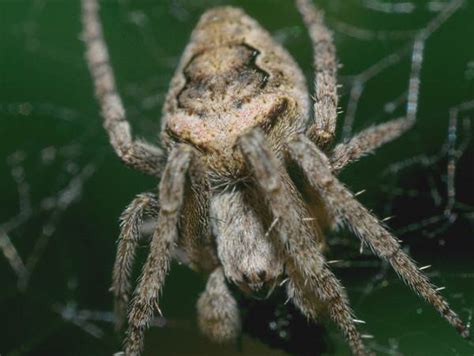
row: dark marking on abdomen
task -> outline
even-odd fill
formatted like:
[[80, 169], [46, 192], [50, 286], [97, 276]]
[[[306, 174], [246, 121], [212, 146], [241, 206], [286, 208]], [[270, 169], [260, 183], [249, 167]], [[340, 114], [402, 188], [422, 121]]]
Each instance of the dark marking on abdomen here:
[[186, 110], [190, 114], [205, 115], [209, 108], [219, 105], [226, 107], [236, 107], [240, 103], [247, 101], [258, 94], [268, 85], [270, 74], [257, 65], [257, 59], [261, 52], [248, 44], [232, 44], [214, 48], [210, 48], [196, 53], [184, 67], [183, 72], [186, 82], [176, 98], [178, 108]]

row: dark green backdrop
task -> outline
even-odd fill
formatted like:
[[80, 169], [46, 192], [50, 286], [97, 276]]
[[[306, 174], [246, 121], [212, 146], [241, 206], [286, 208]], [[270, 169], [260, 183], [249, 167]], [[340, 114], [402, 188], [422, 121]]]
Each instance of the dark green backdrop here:
[[[121, 165], [109, 146], [98, 113], [80, 39], [79, 0], [0, 0], [0, 227], [3, 250], [8, 250], [6, 235], [32, 272], [26, 289], [18, 287], [18, 277], [5, 257], [0, 253], [0, 355], [108, 355], [120, 350], [120, 339], [114, 334], [111, 319], [110, 274], [115, 252], [119, 213], [137, 193], [156, 188], [157, 182]], [[341, 178], [353, 191], [368, 190], [359, 199], [380, 216], [395, 215], [389, 224], [421, 265], [433, 264], [429, 272], [436, 284], [447, 287], [445, 295], [464, 320], [470, 319], [474, 307], [473, 146], [459, 152], [456, 170], [456, 204], [449, 224], [441, 217], [446, 201], [446, 171], [448, 155], [442, 150], [448, 136], [449, 109], [474, 98], [474, 3], [466, 0], [464, 6], [427, 40], [421, 80], [420, 110], [416, 127], [410, 133], [347, 170]], [[155, 141], [163, 98], [179, 56], [200, 14], [209, 6], [227, 4], [242, 6], [276, 36], [291, 52], [311, 81], [311, 47], [291, 0], [196, 1], [104, 0], [101, 14], [116, 76], [135, 133]], [[377, 353], [391, 355], [473, 355], [474, 346], [461, 338], [428, 306], [421, 301], [375, 258], [359, 254], [356, 238], [344, 232], [330, 235], [332, 259], [344, 258], [344, 262], [333, 266], [347, 288], [357, 316], [367, 322], [361, 329], [375, 337], [367, 342]], [[402, 3], [377, 0], [317, 1], [327, 14], [327, 22], [334, 31], [341, 67], [342, 110], [346, 112], [352, 77], [411, 42], [413, 31], [425, 27], [444, 2], [415, 1]], [[245, 335], [238, 346], [217, 347], [199, 335], [195, 322], [195, 302], [206, 281], [176, 263], [167, 281], [161, 307], [168, 321], [164, 327], [151, 329], [147, 337], [147, 354], [172, 355], [278, 355], [286, 353], [263, 344], [275, 339]], [[409, 73], [409, 56], [367, 82], [355, 116], [355, 131], [405, 112], [403, 105], [390, 114], [386, 107], [406, 91]], [[327, 321], [330, 354], [345, 355], [349, 352], [339, 332]], [[469, 135], [468, 120], [474, 109], [460, 115], [457, 133], [451, 142], [462, 149]], [[420, 155], [425, 158], [396, 173], [385, 171], [390, 165]], [[283, 331], [292, 337], [285, 347], [291, 349], [291, 340], [306, 331], [291, 327]], [[309, 332], [305, 354], [312, 354], [312, 345], [322, 342]]]

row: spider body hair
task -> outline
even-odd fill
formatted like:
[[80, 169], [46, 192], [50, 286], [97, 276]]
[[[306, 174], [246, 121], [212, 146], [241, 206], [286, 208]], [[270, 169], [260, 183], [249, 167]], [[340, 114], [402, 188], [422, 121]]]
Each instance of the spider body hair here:
[[176, 142], [186, 142], [202, 153], [208, 169], [214, 173], [216, 178], [236, 180], [246, 175], [246, 168], [243, 158], [234, 148], [237, 138], [251, 128], [260, 127], [266, 132], [267, 138], [276, 154], [281, 157], [283, 145], [282, 138], [292, 134], [304, 131], [308, 122], [310, 104], [308, 92], [303, 74], [291, 56], [284, 48], [274, 41], [270, 34], [239, 8], [229, 7], [222, 7], [209, 10], [203, 14], [192, 34], [190, 41], [183, 54], [170, 86], [163, 109], [162, 132], [162, 140], [168, 148]]
[[355, 356], [367, 354], [344, 288], [332, 272], [323, 254], [325, 247], [323, 230], [339, 222], [350, 229], [379, 256], [389, 262], [406, 283], [426, 300], [466, 338], [470, 332], [428, 279], [402, 250], [398, 242], [373, 215], [363, 207], [335, 176], [345, 166], [399, 136], [413, 125], [413, 115], [366, 129], [349, 141], [330, 148], [335, 133], [338, 101], [336, 77], [337, 64], [331, 32], [325, 27], [322, 14], [307, 0], [295, 0], [313, 44], [315, 75], [313, 118], [310, 114], [310, 101], [303, 74], [287, 51], [274, 41], [269, 33], [240, 9], [229, 7], [212, 9], [203, 14], [181, 59], [164, 104], [161, 135], [163, 149], [133, 139], [111, 68], [99, 18], [97, 0], [82, 0], [84, 37], [87, 48], [87, 59], [111, 144], [122, 161], [129, 166], [159, 178], [160, 184], [157, 194], [141, 194], [133, 201], [123, 214], [112, 286], [119, 314], [128, 308], [131, 285], [129, 281], [143, 216], [148, 214], [157, 220], [148, 256], [128, 310], [128, 328], [125, 344], [125, 355], [139, 355], [143, 348], [144, 333], [156, 312], [160, 312], [158, 299], [177, 248], [183, 251], [190, 269], [210, 274], [207, 285], [197, 304], [198, 323], [204, 333], [216, 341], [231, 341], [239, 335], [241, 326], [239, 310], [227, 283], [235, 284], [247, 294], [269, 293], [284, 280], [288, 297], [306, 317], [319, 321], [323, 312], [340, 328]]
[[226, 277], [246, 291], [259, 288], [263, 283], [273, 285], [283, 272], [284, 263], [282, 254], [274, 244], [274, 232], [267, 233], [272, 221], [269, 211], [262, 202], [260, 194], [251, 183], [251, 173], [240, 150], [236, 149], [237, 140], [243, 133], [258, 127], [264, 131], [273, 152], [283, 160], [289, 156], [284, 154], [283, 147], [287, 136], [305, 131], [308, 122], [309, 112], [309, 98], [303, 74], [288, 52], [273, 40], [269, 33], [240, 9], [231, 7], [219, 7], [204, 13], [192, 34], [173, 79], [164, 105], [162, 128], [162, 140], [170, 151], [176, 143], [187, 143], [199, 151], [202, 163], [211, 178], [209, 187], [204, 186], [199, 189], [209, 189], [210, 226], [216, 241], [218, 259], [222, 264]]

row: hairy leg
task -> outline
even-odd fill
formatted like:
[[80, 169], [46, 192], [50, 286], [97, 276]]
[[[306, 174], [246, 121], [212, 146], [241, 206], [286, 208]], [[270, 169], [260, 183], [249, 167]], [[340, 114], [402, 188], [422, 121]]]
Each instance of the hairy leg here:
[[363, 131], [346, 143], [337, 145], [332, 153], [330, 160], [333, 167], [333, 172], [337, 173], [346, 165], [360, 158], [383, 144], [396, 138], [409, 129], [415, 124], [418, 108], [420, 85], [420, 79], [425, 43], [432, 34], [455, 12], [461, 7], [464, 1], [452, 1], [423, 29], [419, 32], [414, 41], [411, 56], [411, 67], [408, 88], [406, 113], [405, 117], [376, 126]]
[[313, 4], [312, 0], [294, 0], [308, 30], [312, 42], [315, 74], [314, 83], [314, 118], [315, 122], [309, 127], [307, 134], [318, 146], [324, 148], [331, 142], [335, 135], [338, 105], [337, 84], [336, 76], [337, 74], [337, 66], [336, 51], [333, 42], [332, 34], [325, 25], [323, 19], [323, 14]]
[[169, 269], [175, 244], [178, 237], [177, 223], [180, 215], [187, 172], [193, 156], [192, 148], [182, 144], [175, 147], [171, 153], [163, 174], [159, 191], [160, 211], [156, 229], [150, 247], [150, 252], [142, 272], [138, 286], [135, 291], [129, 315], [129, 327], [125, 344], [125, 352], [127, 356], [139, 355], [142, 349], [144, 333], [152, 319], [155, 310], [159, 311], [158, 302], [158, 297]]
[[329, 157], [333, 173], [336, 174], [349, 164], [356, 161], [364, 156], [369, 154], [379, 147], [397, 138], [413, 126], [414, 121], [404, 118], [401, 118], [368, 128], [362, 131], [345, 143], [340, 143], [334, 148]]
[[151, 193], [144, 193], [138, 195], [127, 207], [120, 217], [121, 224], [121, 230], [118, 242], [115, 264], [114, 264], [111, 290], [115, 298], [115, 303], [116, 327], [118, 330], [122, 328], [125, 314], [126, 314], [131, 285], [130, 280], [130, 275], [135, 257], [135, 253], [141, 236], [140, 227], [142, 223], [143, 216], [146, 214], [152, 217], [157, 217], [159, 213], [159, 205], [157, 197]]
[[422, 273], [408, 255], [404, 253], [396, 238], [387, 231], [381, 223], [364, 206], [354, 199], [353, 195], [332, 175], [330, 162], [324, 154], [309, 140], [301, 135], [288, 144], [290, 153], [294, 160], [301, 166], [311, 185], [320, 192], [328, 208], [346, 224], [350, 229], [380, 257], [388, 261], [403, 280], [437, 310], [450, 324], [454, 326], [463, 337], [468, 337], [470, 331], [430, 282], [427, 276]]
[[214, 249], [214, 239], [211, 232], [209, 212], [210, 196], [210, 191], [208, 178], [200, 161], [196, 159], [192, 163], [189, 168], [190, 184], [186, 186], [185, 195], [181, 214], [183, 218], [180, 221], [180, 247], [184, 253], [184, 258], [183, 262], [188, 265], [191, 269], [200, 273], [211, 273], [219, 264]]
[[317, 317], [321, 303], [326, 307], [331, 318], [343, 332], [351, 347], [352, 351], [355, 355], [365, 355], [366, 352], [359, 333], [356, 328], [347, 297], [343, 287], [328, 267], [323, 256], [319, 250], [316, 242], [308, 225], [304, 220], [306, 212], [304, 206], [288, 176], [270, 150], [265, 146], [263, 134], [258, 130], [254, 130], [239, 138], [239, 145], [251, 168], [258, 184], [264, 193], [274, 217], [278, 222], [275, 228], [279, 233], [281, 244], [285, 246], [287, 253], [287, 272], [290, 278], [289, 295], [304, 314], [313, 319]]
[[86, 57], [95, 86], [96, 96], [102, 111], [102, 115], [104, 119], [104, 126], [109, 136], [110, 143], [121, 160], [127, 165], [148, 174], [155, 176], [160, 176], [166, 159], [164, 152], [159, 148], [143, 142], [133, 140], [130, 126], [126, 118], [121, 98], [117, 90], [113, 73], [110, 63], [108, 50], [103, 37], [102, 28], [98, 13], [99, 7], [97, 0], [82, 0], [82, 12], [83, 36], [87, 50]]
[[218, 268], [210, 274], [205, 290], [201, 295], [197, 303], [198, 323], [201, 330], [204, 334], [212, 340], [218, 342], [227, 342], [235, 340], [239, 335], [241, 328], [241, 322], [237, 303], [226, 284], [224, 273], [222, 268]]

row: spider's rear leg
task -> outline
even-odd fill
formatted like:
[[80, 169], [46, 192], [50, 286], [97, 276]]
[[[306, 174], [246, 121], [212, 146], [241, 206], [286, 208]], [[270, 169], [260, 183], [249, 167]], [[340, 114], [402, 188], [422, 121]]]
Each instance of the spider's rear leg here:
[[202, 332], [212, 340], [218, 342], [227, 342], [235, 340], [240, 333], [241, 327], [241, 322], [237, 303], [227, 286], [225, 280], [225, 276], [222, 268], [218, 268], [210, 274], [205, 290], [198, 299], [197, 306], [198, 323]]
[[333, 173], [336, 174], [349, 164], [356, 161], [364, 156], [369, 154], [379, 147], [397, 138], [411, 128], [416, 121], [405, 118], [399, 118], [382, 124], [370, 127], [362, 131], [353, 137], [347, 142], [338, 144], [332, 151], [329, 157], [331, 164]]
[[123, 325], [124, 317], [126, 313], [131, 285], [130, 280], [136, 250], [138, 246], [141, 235], [140, 228], [142, 224], [143, 215], [147, 215], [154, 218], [158, 216], [159, 210], [159, 204], [156, 195], [152, 193], [144, 193], [138, 195], [127, 207], [122, 214], [120, 218], [121, 224], [121, 229], [117, 248], [116, 259], [114, 264], [111, 290], [115, 298], [115, 305], [116, 327], [119, 331]]
[[313, 50], [313, 58], [315, 74], [314, 83], [314, 123], [308, 128], [307, 133], [308, 137], [315, 142], [318, 146], [323, 148], [332, 142], [335, 134], [338, 105], [337, 84], [337, 63], [335, 47], [333, 41], [332, 34], [324, 24], [323, 15], [321, 11], [315, 8], [311, 0], [295, 0], [296, 5], [308, 30], [309, 35], [312, 42]]
[[125, 164], [152, 176], [160, 176], [166, 159], [165, 153], [159, 148], [138, 140], [133, 140], [131, 131], [120, 96], [117, 90], [106, 44], [103, 35], [101, 23], [98, 12], [99, 6], [96, 0], [82, 0], [82, 12], [83, 36], [87, 50], [86, 57], [95, 88], [97, 99], [101, 108], [104, 121], [104, 126], [108, 133], [110, 142], [116, 153]]
[[160, 210], [155, 232], [150, 245], [150, 252], [142, 272], [139, 283], [134, 294], [129, 315], [129, 326], [125, 346], [125, 352], [127, 356], [138, 356], [142, 350], [144, 333], [152, 319], [155, 310], [159, 311], [158, 302], [158, 297], [169, 269], [173, 252], [178, 236], [177, 225], [183, 201], [184, 190], [189, 166], [194, 156], [192, 149], [184, 144], [180, 144], [174, 148], [170, 155], [169, 160], [165, 168], [161, 182], [159, 192]]
[[290, 153], [293, 158], [302, 168], [308, 180], [313, 187], [318, 190], [325, 201], [328, 209], [342, 220], [350, 229], [380, 257], [388, 261], [399, 275], [408, 285], [428, 302], [464, 337], [469, 337], [469, 330], [454, 311], [450, 308], [447, 302], [433, 286], [426, 275], [422, 273], [408, 255], [403, 252], [396, 238], [387, 231], [381, 223], [364, 206], [354, 199], [353, 195], [332, 175], [330, 162], [324, 154], [310, 141], [301, 134], [298, 138], [288, 144]]
[[302, 201], [288, 176], [272, 153], [265, 147], [263, 134], [258, 130], [253, 130], [239, 139], [239, 144], [242, 151], [252, 169], [257, 182], [263, 192], [274, 217], [278, 219], [278, 223], [275, 227], [279, 234], [281, 244], [285, 246], [287, 257], [287, 272], [290, 278], [289, 295], [304, 314], [313, 319], [317, 317], [321, 302], [326, 307], [331, 318], [343, 332], [352, 350], [355, 355], [365, 355], [366, 351], [359, 333], [356, 327], [346, 294], [343, 287], [328, 267], [323, 256], [319, 250], [312, 231], [303, 219], [307, 213]]
[[[337, 63], [336, 52], [331, 31], [325, 26], [322, 12], [313, 5], [312, 0], [295, 0], [296, 5], [304, 21], [313, 45], [313, 53], [315, 74], [314, 83], [314, 122], [308, 129], [306, 134], [318, 147], [325, 149], [332, 141], [335, 135], [338, 105], [337, 84]], [[413, 125], [414, 120], [408, 119], [400, 119], [365, 130], [347, 143], [338, 145], [333, 152], [336, 170], [340, 170], [347, 164], [359, 158], [385, 143], [396, 138]]]

